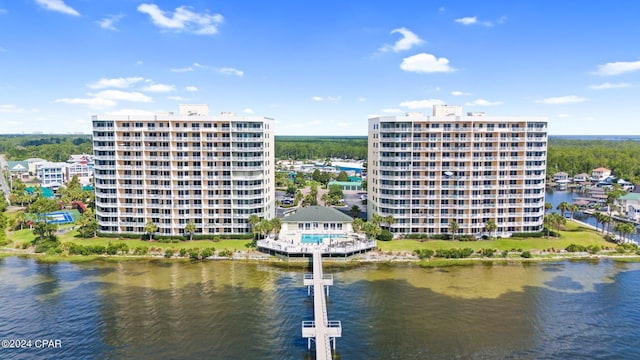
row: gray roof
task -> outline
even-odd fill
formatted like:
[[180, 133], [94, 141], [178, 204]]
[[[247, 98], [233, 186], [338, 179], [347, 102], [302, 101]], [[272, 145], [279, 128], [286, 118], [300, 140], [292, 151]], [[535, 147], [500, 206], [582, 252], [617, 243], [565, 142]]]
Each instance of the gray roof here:
[[318, 206], [300, 207], [293, 215], [285, 216], [282, 220], [282, 222], [301, 222], [306, 221], [329, 222], [352, 222], [353, 220], [351, 217], [333, 208]]
[[15, 172], [28, 172], [28, 166], [29, 166], [28, 162], [24, 161], [10, 161], [7, 163], [10, 171]]

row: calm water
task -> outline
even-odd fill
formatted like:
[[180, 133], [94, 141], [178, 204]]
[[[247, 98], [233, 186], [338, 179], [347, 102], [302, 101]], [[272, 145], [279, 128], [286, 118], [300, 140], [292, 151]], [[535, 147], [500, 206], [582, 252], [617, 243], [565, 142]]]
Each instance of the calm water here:
[[[173, 263], [142, 262], [67, 264], [39, 264], [34, 259], [0, 258], [0, 339], [60, 339], [61, 349], [0, 349], [0, 359], [60, 358], [138, 359], [142, 358], [285, 359], [312, 359], [300, 330], [301, 321], [312, 319], [312, 302], [302, 284], [304, 269], [253, 263], [229, 262]], [[328, 303], [329, 319], [342, 320], [344, 336], [337, 341], [339, 359], [529, 359], [640, 358], [640, 264], [562, 261], [546, 264], [482, 265], [441, 269], [424, 269], [408, 266], [364, 265], [348, 267], [324, 267], [336, 279]]]

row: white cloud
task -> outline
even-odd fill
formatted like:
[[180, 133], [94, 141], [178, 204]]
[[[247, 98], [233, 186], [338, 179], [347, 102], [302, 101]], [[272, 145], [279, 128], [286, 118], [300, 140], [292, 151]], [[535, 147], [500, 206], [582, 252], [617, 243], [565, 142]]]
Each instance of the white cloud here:
[[467, 26], [476, 24], [481, 25], [488, 27], [491, 27], [495, 25], [493, 24], [502, 24], [506, 22], [507, 18], [506, 16], [502, 16], [496, 20], [494, 21], [479, 21], [477, 17], [473, 16], [474, 17], [466, 17], [455, 19], [454, 22]]
[[97, 98], [120, 101], [140, 102], [147, 103], [152, 102], [152, 98], [142, 93], [138, 92], [128, 92], [117, 90], [105, 90], [95, 94], [89, 94]]
[[0, 46], [0, 53], [3, 53], [7, 51], [4, 47]]
[[626, 88], [631, 86], [631, 84], [627, 83], [613, 83], [605, 82], [605, 83], [594, 85], [589, 86], [590, 89], [596, 90], [611, 89], [622, 88]]
[[477, 99], [472, 102], [468, 102], [464, 105], [469, 106], [495, 106], [500, 105], [504, 102], [499, 101], [495, 101], [493, 102], [483, 99]]
[[598, 65], [598, 69], [595, 74], [604, 75], [618, 75], [623, 73], [636, 71], [640, 70], [640, 61], [633, 62], [615, 62], [607, 63], [602, 65]]
[[141, 60], [137, 60], [139, 61], [136, 61], [136, 65], [142, 65], [145, 63]]
[[358, 97], [357, 100], [359, 102], [366, 102], [368, 99], [365, 97]]
[[585, 98], [573, 95], [568, 95], [570, 96], [564, 96], [547, 98], [540, 100], [535, 101], [536, 103], [549, 104], [556, 104], [577, 103], [578, 103], [586, 101], [588, 100]]
[[110, 78], [112, 79], [103, 78], [99, 80], [95, 83], [87, 85], [91, 89], [116, 88], [126, 88], [136, 83], [145, 80], [141, 77], [129, 77], [127, 78]]
[[459, 91], [453, 91], [452, 90], [451, 95], [456, 96], [470, 96], [471, 94], [471, 93]]
[[395, 113], [400, 113], [404, 112], [400, 109], [394, 108], [386, 108], [381, 110], [382, 113], [394, 114]]
[[169, 71], [176, 72], [189, 72], [194, 71], [194, 68], [192, 67], [188, 67], [184, 68], [173, 68]]
[[116, 101], [102, 98], [94, 97], [92, 98], [64, 98], [55, 100], [56, 103], [63, 103], [77, 105], [86, 105], [94, 109], [98, 109], [110, 107], [117, 105]]
[[311, 98], [313, 101], [320, 102], [324, 101], [324, 98], [319, 96], [314, 96]]
[[337, 125], [339, 127], [348, 127], [349, 124], [346, 122], [338, 122]]
[[404, 27], [398, 28], [391, 31], [391, 34], [398, 33], [403, 36], [393, 45], [385, 45], [378, 50], [381, 52], [390, 52], [388, 51], [398, 52], [408, 50], [415, 46], [420, 45], [425, 42], [415, 34], [408, 29]]
[[433, 54], [421, 53], [403, 59], [403, 60], [400, 66], [401, 69], [407, 71], [421, 73], [446, 72], [452, 72], [456, 70], [449, 66], [449, 60], [445, 58], [436, 58]]
[[106, 115], [115, 116], [124, 116], [128, 115], [133, 116], [141, 116], [154, 115], [154, 112], [152, 111], [137, 109], [118, 109], [118, 110], [107, 112]]
[[455, 22], [466, 26], [474, 24], [478, 21], [476, 16], [472, 16], [474, 17], [467, 17], [459, 18], [454, 20]]
[[249, 108], [245, 108], [243, 111], [243, 113], [250, 114], [254, 114], [254, 113], [253, 109]]
[[152, 92], [170, 92], [175, 90], [175, 86], [173, 85], [159, 84], [151, 84], [142, 88], [141, 91]]
[[434, 104], [435, 105], [439, 105], [444, 104], [444, 101], [443, 101], [439, 99], [425, 99], [423, 100], [417, 100], [405, 101], [400, 103], [399, 106], [406, 107], [410, 109], [419, 109], [432, 108]]
[[320, 102], [325, 102], [323, 101], [330, 102], [338, 102], [341, 100], [341, 96], [328, 96], [324, 97], [318, 96], [314, 96], [311, 98], [313, 101]]
[[177, 101], [188, 101], [189, 99], [179, 96], [168, 96], [167, 99]]
[[155, 4], [142, 4], [138, 6], [137, 10], [150, 16], [154, 24], [159, 27], [169, 29], [180, 32], [184, 31], [202, 35], [212, 35], [218, 32], [217, 28], [223, 21], [223, 16], [219, 14], [195, 13], [185, 6], [181, 6], [175, 9], [173, 13], [169, 11], [166, 12], [162, 10]]
[[556, 116], [559, 118], [568, 118], [572, 117], [572, 115], [563, 113], [559, 114]]
[[223, 67], [218, 70], [221, 74], [228, 75], [233, 75], [240, 76], [240, 77], [244, 75], [244, 71], [229, 67]]
[[9, 13], [8, 12], [6, 9], [0, 8], [0, 15], [5, 14]]
[[10, 104], [6, 104], [4, 105], [0, 105], [0, 113], [23, 113], [25, 110], [23, 108], [19, 108], [14, 105]]
[[115, 25], [118, 21], [124, 17], [124, 15], [111, 15], [97, 22], [101, 28], [109, 30], [115, 31], [119, 30], [115, 27]]
[[195, 86], [186, 86], [185, 89], [188, 92], [197, 92], [199, 89]]
[[59, 12], [70, 15], [76, 16], [80, 16], [79, 12], [69, 6], [65, 4], [63, 0], [36, 0], [36, 2], [42, 7], [48, 10]]

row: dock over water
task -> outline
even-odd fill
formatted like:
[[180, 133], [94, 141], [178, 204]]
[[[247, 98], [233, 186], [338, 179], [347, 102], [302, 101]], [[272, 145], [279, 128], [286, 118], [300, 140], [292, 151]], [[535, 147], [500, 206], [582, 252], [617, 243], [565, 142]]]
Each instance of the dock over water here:
[[308, 340], [308, 349], [311, 349], [311, 341], [315, 340], [316, 359], [332, 359], [332, 346], [335, 351], [336, 343], [336, 338], [341, 337], [342, 330], [340, 321], [329, 321], [326, 307], [325, 286], [326, 288], [326, 294], [328, 297], [328, 286], [333, 285], [333, 277], [323, 275], [322, 262], [322, 250], [318, 248], [313, 251], [313, 272], [312, 276], [305, 276], [304, 284], [313, 287], [314, 305], [314, 321], [302, 321], [302, 336]]

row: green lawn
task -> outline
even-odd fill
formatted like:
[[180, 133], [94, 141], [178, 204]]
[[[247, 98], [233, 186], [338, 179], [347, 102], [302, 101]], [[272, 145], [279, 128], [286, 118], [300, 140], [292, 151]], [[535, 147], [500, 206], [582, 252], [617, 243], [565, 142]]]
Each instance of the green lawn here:
[[[77, 237], [77, 230], [62, 234], [58, 234], [58, 238], [61, 243], [67, 242], [71, 242], [83, 245], [106, 245], [110, 240], [112, 243], [119, 242], [125, 242], [129, 248], [144, 247], [156, 247], [164, 249], [169, 248], [179, 249], [183, 248], [187, 249], [198, 248], [209, 248], [213, 247], [217, 250], [229, 249], [230, 250], [247, 250], [246, 244], [250, 243], [250, 240], [232, 240], [226, 239], [215, 242], [208, 240], [180, 241], [179, 243], [162, 243], [154, 241], [147, 241], [131, 239], [103, 238], [85, 238]], [[15, 243], [34, 240], [35, 236], [30, 229], [25, 229], [7, 233], [7, 240], [11, 241]]]
[[470, 248], [476, 250], [484, 248], [493, 248], [501, 250], [521, 249], [524, 250], [563, 249], [572, 243], [586, 246], [593, 245], [599, 245], [603, 247], [615, 247], [616, 245], [605, 240], [601, 233], [595, 231], [587, 228], [576, 222], [567, 221], [566, 230], [560, 231], [561, 235], [560, 238], [531, 238], [515, 239], [517, 238], [471, 241], [431, 240], [422, 242], [415, 240], [394, 240], [386, 242], [382, 241], [378, 241], [378, 247], [384, 251], [412, 251], [420, 249], [431, 249]]

